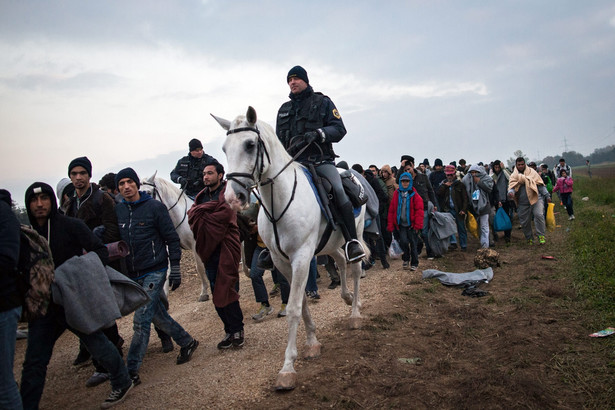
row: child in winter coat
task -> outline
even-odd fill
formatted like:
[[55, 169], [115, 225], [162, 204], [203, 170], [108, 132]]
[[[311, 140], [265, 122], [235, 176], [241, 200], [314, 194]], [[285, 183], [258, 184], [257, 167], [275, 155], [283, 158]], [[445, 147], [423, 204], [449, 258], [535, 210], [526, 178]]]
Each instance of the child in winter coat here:
[[424, 208], [422, 199], [413, 186], [412, 176], [405, 171], [400, 177], [399, 187], [395, 192], [391, 201], [388, 212], [387, 225], [387, 230], [394, 233], [399, 240], [400, 245], [403, 251], [402, 259], [404, 269], [408, 269], [410, 264], [410, 270], [417, 270], [419, 261], [418, 259], [417, 244], [419, 235], [423, 227]]
[[560, 176], [557, 181], [552, 191], [559, 192], [561, 200], [567, 211], [569, 216], [569, 220], [574, 220], [575, 218], [573, 208], [572, 191], [573, 193], [573, 180], [567, 173], [566, 169], [560, 169]]

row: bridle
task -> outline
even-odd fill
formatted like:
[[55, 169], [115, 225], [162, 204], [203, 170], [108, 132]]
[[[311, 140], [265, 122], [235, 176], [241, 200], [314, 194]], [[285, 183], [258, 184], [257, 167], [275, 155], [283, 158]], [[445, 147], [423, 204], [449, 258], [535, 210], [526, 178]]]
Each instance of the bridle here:
[[141, 184], [153, 187], [152, 194], [153, 192], [152, 198], [156, 200], [156, 196], [158, 196], [160, 202], [167, 207], [168, 213], [176, 206], [177, 206], [181, 198], [183, 197], [186, 210], [182, 219], [175, 227], [175, 229], [182, 225], [186, 218], [187, 214], [187, 201], [185, 195], [184, 196], [185, 188], [181, 190], [180, 194], [178, 197], [176, 202], [170, 207], [165, 204], [154, 181], [152, 183], [148, 182], [144, 182]]
[[[265, 157], [270, 165], [271, 159], [268, 151], [260, 134], [260, 130], [255, 127], [244, 127], [227, 130], [227, 135], [247, 131], [257, 133], [257, 147], [254, 165], [250, 173], [235, 172], [227, 174], [227, 180], [230, 180], [238, 184], [249, 192], [253, 193], [259, 201], [266, 216], [273, 226], [274, 234], [277, 246], [280, 252], [285, 258], [289, 259], [287, 255], [281, 249], [277, 224], [285, 214], [289, 208], [295, 196], [297, 185], [297, 170], [294, 168], [294, 182], [291, 196], [283, 210], [277, 218], [274, 217], [274, 212], [273, 189], [274, 183], [278, 176], [298, 158], [309, 145], [305, 146], [294, 155], [289, 162], [284, 165], [281, 170], [272, 177], [262, 181], [262, 173], [265, 165], [264, 161]], [[263, 186], [271, 184], [270, 196], [271, 210], [268, 210], [264, 205], [258, 192], [258, 185]], [[252, 182], [251, 184], [245, 183], [237, 178], [245, 178]], [[256, 173], [258, 168], [258, 175]]]

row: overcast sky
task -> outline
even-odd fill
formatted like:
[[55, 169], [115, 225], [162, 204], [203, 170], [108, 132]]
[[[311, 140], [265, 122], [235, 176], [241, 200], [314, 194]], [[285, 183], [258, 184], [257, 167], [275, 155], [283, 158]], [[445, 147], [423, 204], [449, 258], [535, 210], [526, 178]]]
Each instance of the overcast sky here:
[[190, 138], [202, 139], [207, 152], [226, 162], [220, 149], [225, 134], [208, 113], [231, 119], [254, 106], [260, 118], [275, 126], [276, 112], [289, 95], [285, 77], [291, 66], [301, 65], [307, 70], [311, 85], [334, 100], [349, 133], [334, 149], [348, 163], [397, 165], [402, 154], [448, 162], [464, 157], [469, 163], [509, 158], [520, 149], [532, 159], [561, 154], [565, 148], [589, 155], [594, 149], [615, 143], [615, 4], [611, 1], [554, 0], [550, 1], [296, 1], [83, 1], [0, 1], [0, 187], [8, 188], [19, 203], [28, 184], [40, 179], [54, 186], [66, 174], [69, 161], [86, 154], [94, 164], [93, 180], [132, 163], [141, 174], [157, 171], [166, 178], [179, 156], [185, 155]]

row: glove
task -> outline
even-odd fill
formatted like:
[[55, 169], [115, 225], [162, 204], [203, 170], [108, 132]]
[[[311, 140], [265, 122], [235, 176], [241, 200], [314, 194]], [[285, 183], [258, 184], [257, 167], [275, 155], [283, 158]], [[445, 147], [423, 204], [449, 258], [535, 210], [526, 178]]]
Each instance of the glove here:
[[177, 289], [181, 284], [181, 276], [180, 265], [178, 264], [173, 264], [175, 265], [171, 265], [171, 271], [169, 277], [169, 284], [171, 288], [171, 292]]
[[311, 144], [316, 141], [322, 141], [321, 135], [316, 131], [309, 131], [304, 134], [304, 139], [303, 137], [304, 144], [302, 145], [306, 146]]
[[186, 187], [187, 183], [188, 182], [186, 178], [180, 177], [178, 179], [178, 183], [179, 183], [182, 189]]

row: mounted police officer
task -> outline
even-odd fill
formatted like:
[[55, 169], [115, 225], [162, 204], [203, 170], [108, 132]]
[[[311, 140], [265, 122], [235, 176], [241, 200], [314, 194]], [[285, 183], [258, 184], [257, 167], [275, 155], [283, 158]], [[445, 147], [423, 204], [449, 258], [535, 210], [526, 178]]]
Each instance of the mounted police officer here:
[[303, 149], [296, 160], [305, 166], [314, 165], [317, 175], [331, 182], [334, 210], [336, 221], [340, 226], [346, 242], [344, 248], [347, 260], [351, 262], [359, 262], [366, 254], [357, 236], [352, 204], [344, 190], [339, 173], [335, 166], [334, 161], [337, 156], [333, 150], [332, 143], [337, 143], [345, 136], [346, 130], [340, 115], [331, 99], [319, 92], [315, 92], [310, 85], [306, 70], [300, 66], [294, 66], [287, 75], [287, 82], [290, 88], [290, 100], [282, 105], [278, 112], [276, 127], [276, 134], [290, 155], [295, 155]]
[[188, 196], [192, 199], [205, 187], [202, 178], [203, 171], [205, 164], [215, 159], [209, 155], [204, 153], [203, 146], [199, 139], [194, 138], [189, 143], [189, 154], [179, 160], [175, 168], [170, 174], [172, 181], [179, 184]]

